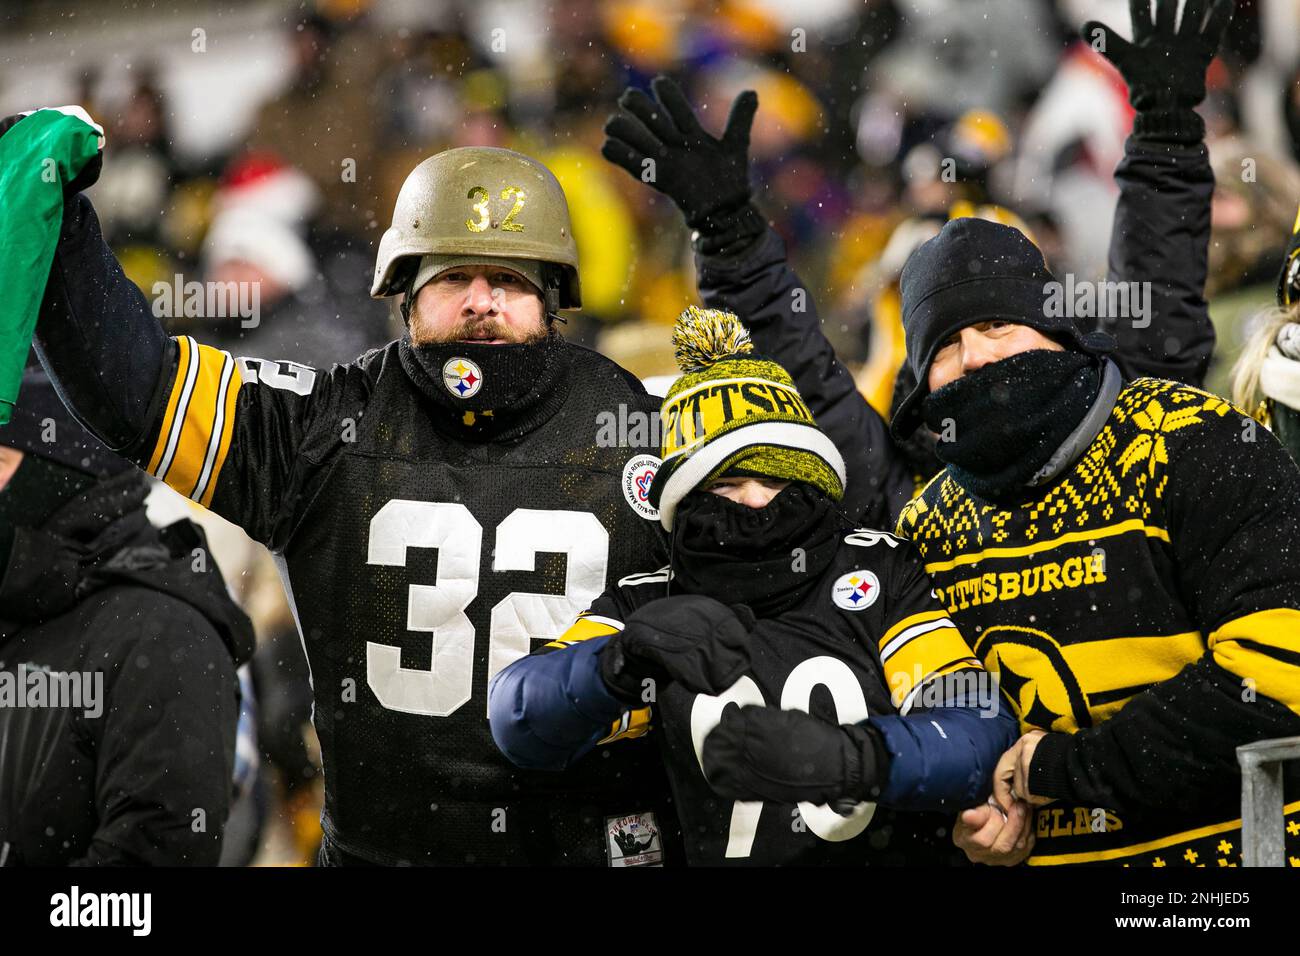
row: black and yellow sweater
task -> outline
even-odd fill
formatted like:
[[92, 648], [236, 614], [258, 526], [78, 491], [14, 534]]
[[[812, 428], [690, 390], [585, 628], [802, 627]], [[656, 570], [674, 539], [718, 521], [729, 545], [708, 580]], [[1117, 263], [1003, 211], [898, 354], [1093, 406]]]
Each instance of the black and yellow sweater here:
[[[1209, 393], [1171, 381], [1143, 378], [1124, 386], [1106, 423], [1075, 466], [1030, 500], [1005, 509], [972, 496], [943, 471], [903, 510], [898, 531], [915, 542], [952, 618], [1019, 708], [1022, 729], [1046, 730], [1031, 766], [1030, 791], [1056, 800], [1038, 811], [1032, 864], [1093, 863], [1232, 866], [1240, 860], [1240, 778], [1234, 747], [1253, 740], [1300, 734], [1300, 471], [1273, 437], [1234, 407]], [[1291, 866], [1300, 864], [1300, 774], [1287, 778], [1287, 851]]]

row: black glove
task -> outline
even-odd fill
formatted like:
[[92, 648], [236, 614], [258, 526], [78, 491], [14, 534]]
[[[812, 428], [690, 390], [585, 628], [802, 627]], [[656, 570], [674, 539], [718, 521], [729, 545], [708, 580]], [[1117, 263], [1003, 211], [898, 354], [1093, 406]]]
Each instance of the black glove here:
[[[63, 192], [66, 199], [94, 184], [98, 179], [102, 169], [103, 152], [102, 148], [83, 168], [73, 180], [63, 186]], [[25, 116], [15, 114], [6, 117], [0, 121], [0, 138]]]
[[705, 254], [728, 254], [742, 249], [767, 229], [764, 219], [750, 202], [751, 190], [748, 177], [748, 154], [750, 130], [759, 99], [754, 91], [743, 91], [733, 102], [722, 139], [714, 138], [702, 127], [680, 88], [667, 76], [657, 76], [652, 82], [654, 101], [641, 90], [629, 87], [618, 100], [621, 111], [611, 116], [604, 127], [607, 138], [601, 149], [605, 158], [669, 197], [682, 212], [688, 225], [698, 233], [697, 248]]
[[799, 711], [751, 705], [725, 708], [718, 726], [705, 738], [702, 754], [703, 771], [712, 788], [725, 799], [764, 800], [787, 803], [837, 804], [836, 809], [875, 799], [887, 781], [889, 757], [880, 733], [868, 724], [831, 724]]
[[749, 667], [748, 645], [749, 631], [733, 610], [708, 596], [684, 595], [654, 600], [630, 616], [621, 632], [611, 638], [599, 654], [601, 677], [614, 695], [628, 704], [644, 705], [650, 701], [644, 697], [646, 679], [662, 684], [674, 680], [695, 693], [718, 694], [730, 687]]
[[1150, 0], [1130, 0], [1134, 41], [1128, 42], [1107, 26], [1092, 20], [1083, 26], [1083, 39], [1093, 45], [1100, 34], [1104, 41], [1103, 55], [1114, 64], [1128, 84], [1131, 103], [1137, 112], [1132, 135], [1139, 139], [1192, 144], [1204, 139], [1204, 121], [1192, 109], [1206, 97], [1205, 76], [1232, 13], [1230, 0], [1187, 0], [1180, 28], [1175, 26], [1178, 0], [1156, 0], [1155, 20], [1152, 24]]

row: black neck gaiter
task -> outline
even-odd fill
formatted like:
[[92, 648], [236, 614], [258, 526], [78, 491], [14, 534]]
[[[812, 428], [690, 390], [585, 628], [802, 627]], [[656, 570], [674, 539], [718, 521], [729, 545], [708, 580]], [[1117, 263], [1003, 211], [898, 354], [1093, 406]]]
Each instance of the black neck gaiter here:
[[534, 343], [495, 345], [476, 343], [442, 343], [414, 346], [407, 335], [399, 343], [399, 359], [408, 377], [425, 397], [449, 414], [438, 421], [460, 436], [488, 441], [516, 437], [543, 423], [562, 405], [568, 390], [567, 368], [571, 354], [563, 339], [554, 334]]
[[844, 523], [832, 500], [811, 485], [797, 481], [781, 491], [764, 508], [754, 509], [706, 491], [694, 491], [683, 498], [676, 512], [672, 544], [673, 588], [689, 593], [707, 595], [728, 604], [746, 604], [759, 618], [772, 617], [796, 605], [817, 581], [835, 554]]
[[927, 426], [940, 437], [935, 450], [956, 481], [967, 490], [985, 500], [1001, 504], [1012, 504], [1024, 495], [1026, 486], [1084, 418], [1098, 394], [1101, 370], [1093, 357], [1073, 351], [1029, 350], [978, 369], [926, 396], [920, 409]]

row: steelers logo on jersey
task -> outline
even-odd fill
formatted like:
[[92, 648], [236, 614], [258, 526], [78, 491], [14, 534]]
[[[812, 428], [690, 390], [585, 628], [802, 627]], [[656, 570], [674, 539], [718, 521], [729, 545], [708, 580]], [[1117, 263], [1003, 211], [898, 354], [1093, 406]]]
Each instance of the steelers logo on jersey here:
[[449, 360], [444, 366], [442, 372], [444, 384], [451, 393], [462, 399], [468, 399], [480, 390], [482, 383], [482, 371], [476, 363], [464, 357], [456, 357]]
[[849, 611], [859, 611], [869, 607], [877, 601], [880, 591], [879, 579], [870, 570], [858, 569], [841, 576], [833, 584], [831, 590], [832, 601], [836, 606]]

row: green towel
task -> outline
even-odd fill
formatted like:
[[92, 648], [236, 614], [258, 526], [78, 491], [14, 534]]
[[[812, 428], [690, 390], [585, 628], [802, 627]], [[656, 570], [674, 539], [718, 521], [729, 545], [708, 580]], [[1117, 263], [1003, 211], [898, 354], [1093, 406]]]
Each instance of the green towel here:
[[18, 392], [61, 226], [64, 184], [71, 182], [103, 146], [103, 131], [79, 106], [37, 110], [26, 115], [0, 137], [0, 425], [8, 423]]

